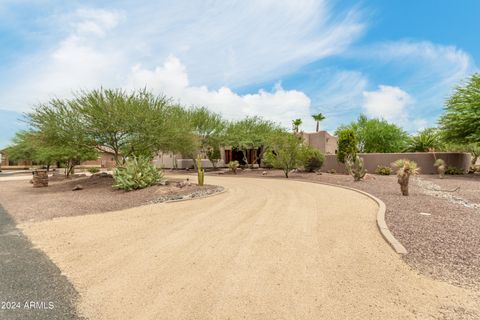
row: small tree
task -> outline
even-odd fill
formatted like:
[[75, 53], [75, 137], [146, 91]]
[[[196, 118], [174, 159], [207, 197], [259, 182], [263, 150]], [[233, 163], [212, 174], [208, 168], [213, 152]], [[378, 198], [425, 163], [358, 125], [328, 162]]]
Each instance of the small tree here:
[[317, 113], [319, 114], [312, 115], [313, 118], [316, 122], [316, 132], [319, 132], [320, 124], [320, 122], [326, 119], [326, 117], [321, 113]]
[[420, 169], [414, 161], [403, 159], [399, 159], [392, 164], [399, 169], [397, 171], [398, 182], [400, 186], [401, 190], [403, 196], [409, 196], [409, 180], [411, 175], [416, 175], [419, 173]]
[[217, 147], [210, 147], [207, 151], [206, 153], [207, 157], [212, 164], [212, 165], [215, 170], [218, 162], [221, 158], [220, 149]]
[[343, 129], [337, 132], [338, 138], [338, 149], [337, 158], [339, 162], [344, 163], [347, 157], [355, 158], [357, 151], [357, 143], [355, 133], [352, 129]]
[[270, 147], [269, 151], [265, 155], [265, 160], [275, 168], [284, 170], [283, 171], [287, 179], [291, 170], [303, 165], [305, 157], [305, 147], [299, 138], [289, 133], [283, 132], [275, 135], [269, 142]]

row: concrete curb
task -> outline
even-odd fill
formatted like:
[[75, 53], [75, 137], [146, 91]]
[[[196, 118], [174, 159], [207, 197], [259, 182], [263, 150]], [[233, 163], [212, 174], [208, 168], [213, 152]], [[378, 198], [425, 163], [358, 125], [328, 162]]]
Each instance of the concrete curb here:
[[372, 199], [378, 204], [379, 208], [376, 219], [378, 229], [387, 243], [390, 245], [397, 254], [407, 254], [408, 252], [405, 248], [393, 235], [386, 224], [385, 219], [386, 206], [384, 202], [378, 198], [368, 193], [361, 190], [349, 187], [329, 183], [313, 181], [308, 181], [297, 179], [293, 179], [291, 180], [302, 182], [312, 183], [326, 185], [345, 189], [357, 192], [366, 196]]

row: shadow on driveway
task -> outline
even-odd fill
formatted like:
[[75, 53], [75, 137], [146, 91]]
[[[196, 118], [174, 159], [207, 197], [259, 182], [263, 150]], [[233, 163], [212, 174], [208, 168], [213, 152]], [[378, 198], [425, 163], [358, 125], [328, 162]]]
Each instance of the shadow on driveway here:
[[61, 273], [57, 266], [41, 251], [34, 248], [32, 244], [15, 225], [13, 220], [0, 205], [0, 319], [83, 319], [76, 314], [75, 304], [78, 294], [72, 285]]

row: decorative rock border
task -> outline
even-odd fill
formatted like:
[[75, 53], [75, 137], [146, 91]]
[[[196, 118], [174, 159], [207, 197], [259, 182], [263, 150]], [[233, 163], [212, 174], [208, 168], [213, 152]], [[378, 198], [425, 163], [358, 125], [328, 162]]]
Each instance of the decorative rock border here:
[[184, 201], [204, 198], [213, 196], [218, 195], [227, 191], [228, 190], [221, 186], [215, 186], [214, 188], [203, 190], [199, 190], [189, 193], [182, 195], [167, 195], [161, 196], [156, 199], [151, 201], [150, 203], [168, 203]]

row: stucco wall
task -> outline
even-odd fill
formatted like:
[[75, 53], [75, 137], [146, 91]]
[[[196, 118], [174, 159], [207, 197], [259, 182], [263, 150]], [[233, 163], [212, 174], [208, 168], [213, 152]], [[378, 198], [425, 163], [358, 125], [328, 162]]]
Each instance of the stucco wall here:
[[[441, 158], [446, 162], [447, 166], [461, 168], [466, 172], [469, 169], [471, 158], [470, 154], [466, 153], [435, 152], [437, 153], [377, 153], [359, 154], [359, 156], [363, 158], [367, 172], [374, 173], [378, 165], [389, 166], [393, 168], [391, 163], [399, 159], [408, 159], [416, 162], [421, 169], [421, 173], [426, 174], [433, 174], [437, 172], [436, 168], [433, 165], [436, 159]], [[325, 172], [333, 169], [338, 173], [346, 173], [345, 166], [337, 161], [336, 155], [325, 155], [325, 161], [321, 170]]]

